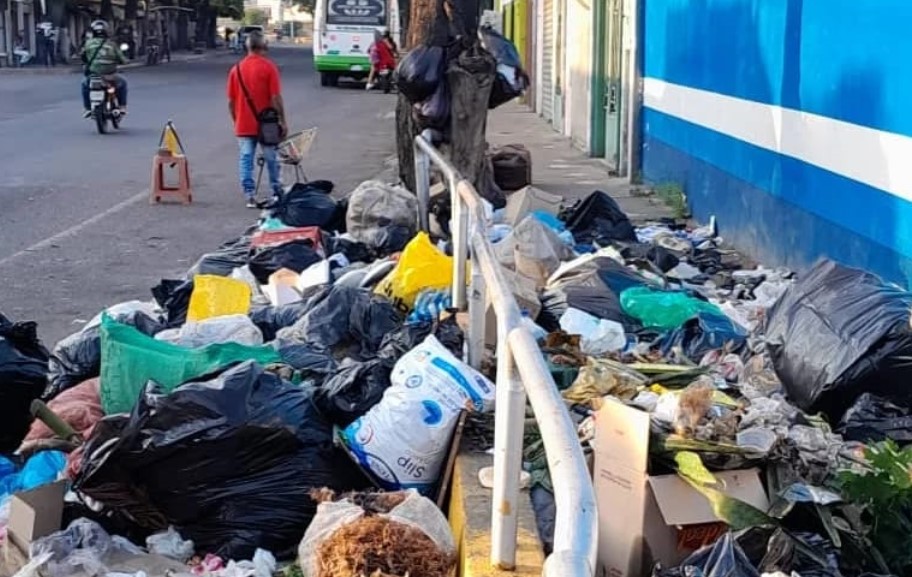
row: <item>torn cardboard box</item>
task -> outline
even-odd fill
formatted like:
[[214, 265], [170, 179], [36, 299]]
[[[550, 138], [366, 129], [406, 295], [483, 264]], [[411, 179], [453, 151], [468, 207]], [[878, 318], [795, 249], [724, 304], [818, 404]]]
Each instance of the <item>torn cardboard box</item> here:
[[509, 196], [504, 211], [504, 222], [513, 226], [517, 225], [522, 219], [536, 211], [543, 211], [556, 217], [559, 212], [564, 198], [544, 191], [533, 186], [527, 186]]
[[[648, 577], [656, 561], [667, 567], [676, 566], [699, 547], [713, 542], [727, 530], [726, 526], [715, 514], [708, 500], [676, 475], [650, 475], [648, 470], [650, 417], [648, 413], [625, 405], [612, 398], [606, 398], [597, 416], [595, 443], [594, 481], [599, 515], [599, 535], [598, 574], [614, 577]], [[722, 492], [765, 511], [770, 507], [757, 468], [713, 473], [724, 487]]]
[[31, 490], [13, 494], [11, 498], [8, 532], [11, 541], [24, 552], [28, 552], [30, 544], [35, 540], [60, 530], [62, 522], [65, 495], [67, 488], [67, 481], [57, 481]]

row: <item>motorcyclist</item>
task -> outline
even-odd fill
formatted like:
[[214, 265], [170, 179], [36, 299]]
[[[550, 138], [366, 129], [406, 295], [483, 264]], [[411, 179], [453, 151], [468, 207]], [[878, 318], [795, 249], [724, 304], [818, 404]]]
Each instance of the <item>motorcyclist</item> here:
[[104, 20], [95, 20], [90, 26], [92, 37], [86, 40], [79, 55], [85, 67], [85, 76], [82, 82], [82, 94], [85, 118], [89, 118], [91, 114], [91, 108], [89, 82], [90, 76], [101, 76], [114, 85], [121, 114], [126, 114], [127, 96], [127, 82], [118, 72], [118, 64], [126, 64], [127, 60], [116, 43], [109, 38], [109, 26]]
[[368, 79], [366, 88], [369, 90], [374, 89], [376, 76], [383, 70], [393, 70], [396, 66], [397, 49], [395, 44], [388, 29], [385, 28], [375, 33], [375, 40], [369, 48], [369, 53], [371, 61], [371, 68]]

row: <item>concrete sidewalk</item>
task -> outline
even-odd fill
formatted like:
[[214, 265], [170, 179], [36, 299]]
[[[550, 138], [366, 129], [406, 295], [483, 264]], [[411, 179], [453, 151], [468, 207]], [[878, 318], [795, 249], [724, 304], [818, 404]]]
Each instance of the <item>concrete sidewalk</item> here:
[[487, 131], [488, 142], [492, 145], [521, 144], [531, 151], [533, 168], [533, 184], [540, 189], [563, 197], [569, 202], [582, 198], [596, 190], [602, 190], [616, 199], [622, 208], [634, 222], [671, 216], [671, 210], [654, 195], [643, 195], [643, 187], [631, 185], [626, 179], [610, 176], [608, 166], [604, 161], [589, 157], [571, 145], [570, 139], [559, 134], [540, 117], [521, 104], [511, 102], [489, 113]]
[[[0, 68], [0, 75], [61, 75], [82, 73], [82, 64], [72, 62], [51, 67], [32, 64], [22, 68], [4, 66]], [[163, 61], [158, 66], [165, 66], [171, 64], [192, 62], [228, 53], [224, 50], [214, 49], [199, 54], [188, 51], [172, 53], [170, 62]], [[120, 71], [146, 67], [144, 58], [141, 57], [119, 67]]]

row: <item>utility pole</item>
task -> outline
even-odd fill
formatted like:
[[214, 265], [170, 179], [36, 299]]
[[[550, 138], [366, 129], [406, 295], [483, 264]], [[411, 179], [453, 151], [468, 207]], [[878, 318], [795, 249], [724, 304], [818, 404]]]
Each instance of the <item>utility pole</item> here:
[[[493, 83], [496, 64], [491, 56], [481, 49], [477, 36], [480, 8], [479, 0], [411, 0], [406, 48], [411, 49], [423, 45], [447, 46], [450, 59], [443, 76], [449, 84], [450, 106], [450, 128], [444, 132], [447, 145], [444, 150], [458, 171], [478, 188], [482, 184], [485, 149], [485, 134], [488, 100]], [[400, 93], [397, 106], [397, 144], [400, 178], [408, 189], [415, 191], [413, 142], [419, 131], [412, 114], [412, 104]]]

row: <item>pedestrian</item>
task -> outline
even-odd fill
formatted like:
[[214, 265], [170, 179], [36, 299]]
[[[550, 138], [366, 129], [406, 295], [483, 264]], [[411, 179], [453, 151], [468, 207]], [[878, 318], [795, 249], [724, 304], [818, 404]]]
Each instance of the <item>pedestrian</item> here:
[[17, 60], [18, 66], [21, 67], [27, 65], [32, 58], [31, 54], [26, 46], [22, 35], [20, 33], [17, 38], [13, 51], [13, 53]]
[[256, 196], [256, 182], [254, 178], [254, 159], [259, 143], [269, 176], [272, 192], [278, 196], [283, 192], [276, 146], [287, 133], [287, 128], [278, 67], [267, 57], [268, 45], [263, 32], [253, 31], [246, 35], [247, 56], [231, 69], [228, 76], [227, 91], [230, 112], [239, 146], [239, 174], [241, 186], [248, 208], [259, 208]]
[[58, 30], [50, 23], [46, 23], [43, 30], [43, 39], [45, 51], [45, 59], [44, 63], [46, 67], [52, 67], [56, 66], [57, 38]]

